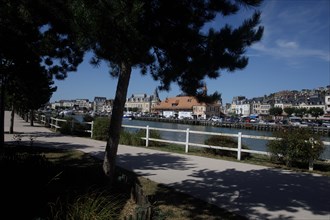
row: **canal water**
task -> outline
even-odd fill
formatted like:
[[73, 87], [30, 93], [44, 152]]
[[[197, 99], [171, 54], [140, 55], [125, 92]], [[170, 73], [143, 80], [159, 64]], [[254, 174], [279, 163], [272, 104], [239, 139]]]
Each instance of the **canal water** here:
[[[209, 126], [189, 125], [185, 124], [169, 123], [165, 123], [149, 121], [135, 120], [128, 120], [124, 119], [122, 124], [125, 125], [142, 126], [146, 126], [159, 128], [174, 129], [185, 130], [188, 128], [192, 131], [215, 132], [237, 134], [240, 132], [244, 135], [269, 136], [267, 137], [273, 136], [272, 132], [265, 131], [249, 130], [242, 129], [226, 128]], [[246, 145], [250, 150], [266, 151], [267, 147], [267, 140], [263, 140], [246, 138], [242, 138], [242, 144]], [[182, 132], [179, 133], [175, 132], [159, 131], [162, 139], [178, 141], [184, 142], [186, 137], [186, 133]], [[189, 143], [195, 143], [204, 144], [205, 139], [207, 139], [211, 135], [193, 134], [189, 134]], [[323, 159], [330, 159], [330, 147], [328, 144], [325, 150], [321, 157]], [[324, 137], [323, 140], [326, 141], [330, 141], [330, 137]]]

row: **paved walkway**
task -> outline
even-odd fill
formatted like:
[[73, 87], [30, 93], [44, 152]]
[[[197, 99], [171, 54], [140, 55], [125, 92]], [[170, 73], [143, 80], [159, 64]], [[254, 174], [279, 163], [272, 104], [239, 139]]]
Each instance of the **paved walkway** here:
[[[117, 164], [136, 173], [144, 176], [156, 182], [161, 183], [209, 202], [226, 209], [240, 214], [252, 219], [312, 219], [319, 220], [323, 219], [330, 220], [330, 178], [325, 176], [274, 169], [266, 167], [206, 158], [196, 156], [168, 153], [142, 148], [119, 145]], [[80, 150], [93, 155], [102, 159], [105, 146], [105, 142], [83, 138], [67, 136], [56, 134], [37, 124], [33, 127], [16, 116], [14, 129], [16, 133], [22, 133], [22, 141], [29, 141], [32, 136], [34, 145], [49, 146], [57, 148], [67, 148]], [[5, 141], [14, 141], [13, 135], [8, 134], [10, 113], [6, 111], [5, 130]]]

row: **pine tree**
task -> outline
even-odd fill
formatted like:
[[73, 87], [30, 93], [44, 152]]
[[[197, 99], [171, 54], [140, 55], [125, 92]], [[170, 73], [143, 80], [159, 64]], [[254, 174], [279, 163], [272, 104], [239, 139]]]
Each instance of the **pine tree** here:
[[[69, 71], [76, 71], [78, 64], [82, 62], [84, 51], [83, 47], [78, 45], [79, 43], [75, 35], [75, 26], [72, 22], [71, 11], [67, 0], [55, 0], [51, 1], [43, 0], [32, 1], [26, 0], [18, 0], [14, 1], [8, 0], [0, 0], [0, 86], [1, 90], [0, 103], [0, 143], [2, 147], [4, 143], [4, 121], [5, 91], [10, 84], [9, 79], [13, 78], [20, 79], [12, 76], [22, 73], [21, 69], [27, 65], [37, 65], [49, 74], [59, 79], [64, 79]], [[40, 77], [37, 74], [30, 77]]]
[[239, 27], [234, 28], [227, 24], [220, 26], [215, 29], [210, 28], [207, 32], [202, 31], [206, 24], [213, 21], [217, 15], [228, 16], [236, 13], [242, 8], [253, 8], [260, 5], [261, 0], [199, 0], [189, 1], [167, 0], [102, 0], [97, 1], [87, 0], [76, 0], [74, 4], [76, 21], [81, 28], [81, 33], [86, 36], [86, 42], [92, 43], [90, 48], [94, 51], [95, 56], [91, 62], [97, 66], [102, 59], [109, 65], [111, 75], [118, 77], [118, 81], [105, 155], [104, 164], [104, 171], [109, 177], [113, 177], [123, 113], [132, 68], [140, 68], [142, 74], [151, 74], [154, 79], [160, 82], [159, 90], [169, 90], [171, 83], [176, 82], [186, 94], [195, 96], [202, 101], [211, 101], [220, 97], [218, 93], [203, 97], [203, 82], [205, 78], [217, 79], [223, 70], [232, 71], [245, 68], [248, 63], [248, 58], [244, 55], [247, 47], [261, 39], [264, 27], [259, 26], [260, 18], [260, 12], [256, 11], [251, 18], [246, 19]]

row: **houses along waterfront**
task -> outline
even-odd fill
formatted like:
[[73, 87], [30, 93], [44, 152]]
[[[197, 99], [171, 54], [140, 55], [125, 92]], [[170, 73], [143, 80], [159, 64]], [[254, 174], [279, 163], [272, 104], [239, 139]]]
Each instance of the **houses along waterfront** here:
[[[127, 98], [124, 109], [137, 117], [145, 116], [179, 120], [186, 120], [182, 123], [208, 123], [203, 121], [208, 120], [215, 122], [235, 122], [248, 120], [248, 122], [255, 122], [251, 129], [265, 129], [274, 122], [275, 118], [277, 123], [289, 116], [284, 110], [289, 107], [296, 109], [304, 109], [319, 108], [323, 110], [317, 125], [325, 127], [330, 127], [330, 86], [313, 89], [306, 89], [299, 91], [282, 91], [261, 97], [257, 97], [249, 99], [244, 96], [239, 96], [233, 97], [232, 102], [223, 105], [221, 98], [216, 102], [207, 104], [198, 102], [195, 97], [180, 95], [174, 97], [170, 97], [160, 100], [157, 89], [152, 95], [142, 94], [133, 94]], [[79, 114], [110, 115], [112, 111], [113, 100], [105, 97], [96, 97], [91, 102], [87, 99], [65, 100], [61, 100], [50, 104], [48, 108], [55, 109], [70, 109]], [[306, 123], [302, 126], [308, 125], [315, 118], [305, 112], [302, 116]], [[270, 115], [271, 108], [280, 108], [284, 112], [279, 116]], [[222, 123], [223, 126], [242, 126], [241, 124], [235, 123]], [[194, 120], [194, 122], [184, 122], [188, 120]], [[204, 90], [206, 95], [207, 89], [205, 85]], [[254, 124], [258, 121], [258, 127]], [[311, 124], [313, 127], [317, 124]]]

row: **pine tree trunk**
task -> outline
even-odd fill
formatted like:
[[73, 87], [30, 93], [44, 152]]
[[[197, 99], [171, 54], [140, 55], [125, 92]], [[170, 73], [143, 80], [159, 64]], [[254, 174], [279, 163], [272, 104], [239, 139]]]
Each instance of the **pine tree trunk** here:
[[0, 145], [1, 147], [4, 146], [4, 128], [5, 110], [5, 78], [4, 74], [1, 74], [1, 79], [0, 84], [1, 82], [0, 100]]
[[10, 122], [10, 128], [9, 133], [12, 134], [14, 133], [14, 117], [15, 113], [13, 112], [15, 112], [14, 105], [12, 105], [11, 117]]
[[116, 92], [109, 129], [109, 137], [107, 141], [103, 166], [104, 173], [109, 177], [110, 183], [112, 183], [114, 179], [115, 171], [116, 159], [119, 141], [122, 122], [123, 115], [129, 83], [131, 72], [131, 65], [127, 62], [121, 62], [121, 69], [118, 80]]
[[30, 112], [30, 126], [34, 126], [34, 110], [31, 109]]
[[25, 112], [24, 115], [25, 122], [28, 122], [29, 114], [29, 112]]

